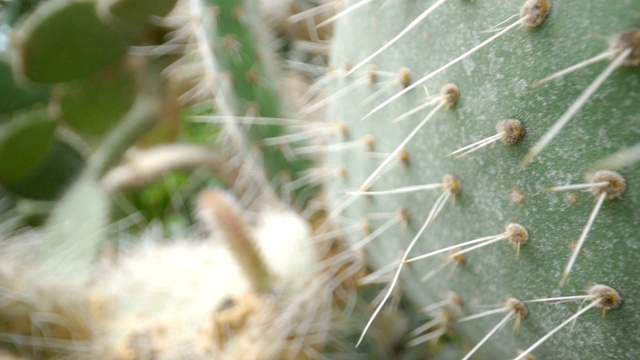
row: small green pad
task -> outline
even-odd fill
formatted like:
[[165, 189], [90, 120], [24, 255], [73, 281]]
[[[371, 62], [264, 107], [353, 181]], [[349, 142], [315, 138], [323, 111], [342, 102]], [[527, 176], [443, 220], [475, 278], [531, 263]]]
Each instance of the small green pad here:
[[59, 198], [64, 190], [68, 189], [71, 184], [76, 178], [84, 166], [84, 160], [81, 154], [77, 150], [67, 143], [61, 140], [57, 139], [38, 166], [25, 177], [14, 183], [5, 185], [13, 194], [26, 198], [37, 200], [54, 200]]
[[54, 83], [70, 81], [92, 74], [118, 59], [126, 52], [128, 44], [124, 37], [101, 21], [96, 14], [94, 1], [86, 0], [51, 0], [38, 7], [14, 33], [15, 52], [14, 67], [18, 76], [34, 82], [47, 83]]
[[21, 87], [14, 81], [12, 69], [8, 61], [4, 58], [0, 58], [0, 100], [0, 113], [8, 113], [25, 107], [37, 102], [42, 101], [47, 98], [48, 94], [44, 89], [40, 89], [31, 91]]
[[122, 70], [122, 67], [115, 67], [77, 82], [61, 85], [60, 90], [56, 92], [56, 100], [59, 104], [61, 111], [61, 119], [79, 131], [91, 134], [103, 134], [122, 119], [132, 106], [135, 98], [136, 92], [133, 75]]
[[106, 17], [114, 17], [124, 22], [141, 25], [149, 23], [156, 17], [165, 17], [175, 6], [177, 0], [98, 0], [98, 8], [101, 16]]
[[27, 175], [36, 168], [46, 155], [54, 141], [56, 125], [55, 121], [48, 117], [44, 110], [36, 110], [20, 115], [0, 125], [0, 183], [11, 183]]

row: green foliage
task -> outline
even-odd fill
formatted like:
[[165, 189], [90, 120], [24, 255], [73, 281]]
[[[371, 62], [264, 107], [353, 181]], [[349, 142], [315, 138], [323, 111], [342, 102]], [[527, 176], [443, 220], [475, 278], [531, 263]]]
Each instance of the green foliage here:
[[55, 100], [60, 109], [60, 118], [77, 130], [90, 134], [102, 134], [110, 129], [125, 116], [133, 104], [137, 90], [135, 83], [136, 76], [123, 66], [119, 65], [102, 71], [82, 80], [61, 85], [56, 93]]
[[94, 2], [87, 0], [51, 0], [40, 6], [15, 30], [14, 37], [15, 41], [14, 66], [19, 78], [42, 83], [53, 83], [74, 80], [94, 73], [122, 57], [129, 45], [127, 39], [120, 33], [102, 22], [96, 15]]
[[199, 173], [174, 172], [165, 176], [141, 189], [134, 189], [122, 192], [124, 198], [120, 201], [116, 201], [116, 204], [127, 204], [118, 207], [113, 215], [115, 219], [123, 219], [133, 216], [134, 218], [141, 217], [140, 221], [134, 223], [129, 227], [132, 233], [143, 233], [148, 227], [150, 222], [159, 222], [167, 236], [180, 234], [194, 225], [195, 221], [195, 197], [205, 188], [222, 186], [215, 179], [211, 179], [211, 174], [207, 172]]
[[69, 187], [77, 177], [84, 166], [85, 161], [81, 154], [72, 146], [68, 143], [59, 139], [55, 139], [55, 141], [48, 151], [46, 155], [30, 173], [16, 182], [10, 183], [5, 185], [13, 194], [30, 199], [43, 200], [57, 200]]
[[[98, 3], [87, 0], [52, 0], [31, 9], [32, 2], [17, 1], [23, 8], [24, 17], [12, 32], [12, 42], [7, 50], [12, 62], [0, 61], [0, 95], [7, 99], [0, 107], [0, 111], [6, 114], [0, 136], [0, 178], [4, 186], [16, 196], [34, 199], [55, 199], [74, 181], [84, 166], [87, 157], [95, 147], [102, 148], [91, 162], [93, 170], [103, 172], [119, 160], [122, 153], [147, 132], [158, 119], [157, 108], [149, 103], [147, 108], [129, 114], [135, 99], [147, 90], [153, 89], [156, 104], [164, 101], [162, 70], [167, 61], [166, 57], [159, 56], [148, 61], [125, 54], [133, 42], [154, 44], [156, 32], [149, 30], [152, 26], [133, 28], [104, 21], [96, 14]], [[127, 128], [135, 130], [133, 135], [116, 135], [108, 136], [108, 132], [123, 120], [128, 122], [116, 130], [128, 134]], [[158, 11], [147, 8], [155, 16], [167, 15], [170, 2], [165, 2]], [[48, 110], [28, 110], [33, 104], [49, 102]], [[108, 139], [115, 148], [108, 151], [100, 143]], [[165, 111], [163, 117], [172, 117], [172, 113]], [[54, 136], [55, 132], [67, 134], [63, 136]], [[167, 110], [173, 104], [166, 102]], [[68, 125], [73, 129], [60, 129]]]
[[20, 87], [14, 80], [11, 65], [6, 59], [0, 59], [0, 96], [3, 100], [0, 104], [0, 113], [7, 113], [18, 110], [35, 103], [45, 100], [48, 96], [48, 91], [45, 89], [27, 89]]
[[12, 183], [26, 176], [37, 167], [46, 155], [54, 141], [54, 133], [56, 126], [56, 122], [49, 117], [45, 110], [38, 109], [21, 114], [10, 120], [0, 125], [0, 180], [4, 183]]
[[[424, 85], [434, 97], [444, 83], [455, 83], [462, 93], [458, 105], [449, 111], [441, 107], [405, 147], [409, 155], [408, 167], [393, 159], [386, 172], [370, 186], [373, 191], [440, 182], [444, 174], [454, 174], [461, 180], [462, 192], [448, 203], [420, 236], [409, 258], [481, 237], [503, 234], [508, 223], [519, 223], [529, 231], [529, 243], [521, 248], [519, 259], [505, 240], [465, 254], [468, 260], [448, 277], [446, 269], [422, 284], [419, 278], [449, 261], [450, 269], [454, 264], [448, 253], [403, 265], [399, 287], [421, 307], [442, 300], [448, 291], [455, 291], [466, 301], [462, 316], [483, 312], [479, 304], [503, 304], [510, 296], [525, 300], [554, 296], [582, 295], [594, 283], [609, 285], [620, 292], [625, 301], [619, 309], [608, 311], [605, 318], [594, 309], [581, 316], [571, 333], [565, 328], [532, 352], [539, 358], [567, 359], [640, 357], [634, 337], [629, 335], [640, 319], [640, 288], [637, 282], [640, 272], [633, 264], [640, 262], [637, 237], [640, 208], [640, 167], [637, 163], [618, 170], [629, 185], [620, 199], [605, 200], [565, 285], [559, 286], [563, 271], [593, 209], [595, 196], [588, 192], [543, 192], [546, 187], [584, 183], [589, 168], [600, 159], [637, 143], [640, 124], [636, 104], [640, 74], [637, 67], [618, 67], [531, 164], [522, 166], [526, 154], [610, 63], [605, 60], [540, 86], [532, 87], [533, 82], [608, 50], [608, 43], [602, 39], [640, 25], [637, 0], [613, 2], [553, 1], [550, 16], [535, 30], [515, 27], [466, 58], [433, 75]], [[499, 24], [501, 30], [518, 19], [501, 22], [520, 11], [523, 0], [498, 2], [447, 1], [400, 40], [372, 60], [378, 70], [396, 73], [403, 67], [409, 67], [414, 81], [439, 69], [495, 33], [481, 33]], [[379, 89], [388, 78], [381, 75], [375, 85], [365, 81], [366, 66], [345, 77], [338, 69], [333, 94], [360, 80], [360, 84], [338, 99], [329, 118], [347, 123], [350, 141], [372, 134], [377, 152], [390, 154], [436, 105], [425, 109], [398, 123], [389, 121], [425, 103], [426, 94], [419, 86], [362, 120], [377, 105], [403, 89], [391, 79], [386, 91], [366, 106], [362, 103]], [[381, 10], [376, 3], [363, 7], [338, 23], [333, 51], [333, 65], [340, 69], [347, 63], [354, 65], [394, 37], [429, 5], [421, 2], [398, 2]], [[380, 196], [361, 196], [345, 210], [345, 216], [356, 219], [405, 208], [411, 215], [410, 232], [388, 230], [366, 248], [373, 268], [379, 268], [395, 262], [421, 228], [443, 188], [435, 190]], [[519, 333], [501, 329], [482, 346], [474, 358], [512, 358], [575, 313], [579, 303], [547, 304], [528, 304], [529, 316], [522, 320]], [[363, 150], [331, 155], [330, 163], [348, 169], [345, 177], [329, 185], [336, 205], [345, 199], [343, 191], [357, 189], [382, 161]], [[517, 145], [509, 146], [499, 142], [457, 159], [449, 153], [496, 134], [496, 122], [506, 119], [520, 119], [527, 134]], [[506, 313], [452, 325], [452, 331], [462, 335], [471, 350], [500, 320]]]

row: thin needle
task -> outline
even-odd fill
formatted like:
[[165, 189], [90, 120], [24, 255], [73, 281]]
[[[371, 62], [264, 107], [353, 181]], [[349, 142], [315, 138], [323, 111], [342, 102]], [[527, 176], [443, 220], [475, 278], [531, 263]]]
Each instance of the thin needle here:
[[370, 234], [350, 247], [353, 249], [358, 249], [366, 245], [371, 241], [376, 238], [385, 231], [403, 219], [402, 213], [397, 215], [397, 216], [391, 219], [386, 222], [375, 231]]
[[548, 192], [552, 192], [568, 190], [579, 190], [590, 189], [596, 187], [607, 186], [611, 182], [607, 181], [602, 181], [602, 182], [583, 184], [576, 184], [550, 187], [543, 189], [543, 191]]
[[411, 340], [408, 342], [408, 346], [411, 347], [415, 346], [430, 340], [438, 338], [445, 334], [447, 331], [447, 329], [443, 327], [433, 332], [431, 332]]
[[477, 150], [501, 139], [504, 135], [503, 133], [499, 133], [492, 136], [461, 148], [449, 154], [450, 155], [458, 155], [455, 157], [459, 158]]
[[589, 295], [578, 295], [576, 296], [567, 296], [561, 297], [547, 298], [528, 300], [522, 302], [526, 303], [547, 302], [561, 302], [579, 300], [583, 300], [589, 297]]
[[479, 248], [487, 246], [491, 244], [499, 241], [504, 240], [504, 237], [500, 237], [491, 240], [487, 240], [486, 242], [469, 247], [459, 251], [457, 251], [455, 255], [461, 255], [468, 252], [475, 250]]
[[505, 307], [501, 307], [496, 309], [487, 311], [477, 314], [465, 317], [458, 320], [458, 323], [464, 322], [484, 317], [500, 313], [503, 313], [509, 311], [509, 309]]
[[442, 99], [437, 98], [430, 101], [428, 101], [421, 105], [399, 116], [395, 118], [390, 122], [395, 123], [396, 123], [401, 121], [407, 118], [423, 109], [434, 105], [436, 101], [440, 101]]
[[640, 161], [640, 143], [619, 151], [597, 162], [589, 168], [596, 169], [600, 169], [617, 170], [621, 168], [635, 163]]
[[370, 318], [365, 327], [358, 341], [354, 347], [358, 347], [362, 341], [368, 329], [371, 325], [375, 318], [382, 308], [392, 293], [395, 285], [398, 280], [400, 273], [402, 269], [402, 261], [396, 271], [393, 278], [388, 291]]
[[491, 42], [508, 31], [525, 21], [523, 19], [515, 22], [498, 33], [487, 39], [445, 65], [418, 80], [394, 95], [377, 106], [366, 115], [365, 118], [371, 115], [384, 107], [409, 91], [425, 82], [465, 58]]
[[521, 360], [531, 353], [533, 350], [545, 341], [562, 328], [587, 311], [592, 308], [600, 304], [600, 300], [596, 300], [566, 320], [561, 324], [552, 330], [527, 349], [520, 353], [520, 355], [513, 360]]
[[[491, 242], [504, 239], [504, 234], [499, 235], [494, 235], [480, 238], [465, 242], [465, 243], [453, 245], [445, 248], [441, 249], [422, 255], [406, 260], [405, 263], [408, 263], [423, 259], [439, 254], [456, 249], [460, 247], [489, 241]], [[455, 255], [461, 254], [461, 251], [457, 251]]]
[[426, 274], [421, 278], [419, 279], [420, 283], [424, 283], [436, 274], [441, 271], [447, 266], [450, 264], [450, 261], [447, 261], [437, 267]]
[[561, 286], [565, 283], [569, 276], [570, 272], [581, 249], [586, 239], [587, 235], [590, 230], [601, 207], [603, 203], [607, 196], [607, 192], [603, 192], [598, 196], [596, 204], [588, 220], [588, 222], [581, 234], [575, 249], [563, 273], [562, 278], [560, 284]]
[[434, 10], [439, 6], [447, 0], [438, 0], [428, 8], [415, 19], [401, 31], [401, 32], [388, 42], [372, 54], [354, 66], [347, 74], [348, 75], [352, 73], [367, 63], [371, 60], [389, 47], [393, 44], [423, 20]]
[[591, 58], [578, 63], [563, 70], [542, 79], [535, 82], [530, 86], [536, 87], [550, 81], [563, 76], [584, 67], [600, 61], [609, 57], [617, 52], [617, 48], [616, 50], [607, 51]]
[[361, 190], [367, 188], [374, 182], [376, 178], [382, 171], [402, 150], [405, 146], [418, 132], [437, 111], [445, 105], [445, 103], [441, 102], [426, 116], [402, 142], [374, 171], [363, 183], [360, 187]]
[[503, 326], [514, 316], [514, 312], [509, 312], [492, 330], [480, 341], [476, 345], [462, 360], [468, 360], [485, 342]]
[[436, 183], [434, 184], [427, 184], [411, 186], [397, 188], [395, 189], [379, 191], [361, 191], [347, 192], [348, 195], [385, 195], [405, 193], [418, 191], [423, 190], [429, 190], [443, 187], [443, 183]]
[[429, 215], [422, 226], [414, 237], [404, 253], [402, 257], [389, 288], [389, 289], [381, 302], [375, 310], [365, 327], [356, 345], [357, 348], [362, 341], [368, 329], [371, 325], [375, 318], [391, 295], [400, 275], [403, 266], [411, 250], [426, 229], [428, 225], [430, 225], [438, 214], [443, 205], [448, 199], [451, 194], [449, 191], [444, 191], [436, 201]]
[[337, 14], [322, 22], [317, 25], [316, 24], [316, 29], [320, 29], [319, 28], [331, 23], [340, 18], [345, 16], [363, 6], [371, 2], [373, 0], [362, 0], [357, 3], [341, 11]]
[[542, 137], [534, 146], [525, 157], [522, 163], [522, 166], [526, 166], [536, 158], [539, 154], [551, 141], [572, 118], [610, 75], [614, 70], [620, 66], [633, 50], [632, 48], [627, 48], [616, 57], [605, 69], [583, 92], [579, 97]]

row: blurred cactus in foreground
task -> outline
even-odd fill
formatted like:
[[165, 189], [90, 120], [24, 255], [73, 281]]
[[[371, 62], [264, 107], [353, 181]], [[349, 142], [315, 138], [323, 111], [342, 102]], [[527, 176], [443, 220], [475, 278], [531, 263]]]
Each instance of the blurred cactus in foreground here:
[[301, 359], [335, 358], [532, 359], [637, 358], [638, 284], [636, 233], [639, 228], [638, 73], [640, 40], [638, 0], [586, 4], [578, 1], [514, 0], [498, 3], [434, 0], [427, 4], [362, 0], [317, 3], [305, 0], [161, 0], [14, 0], [2, 9], [4, 47], [0, 64], [0, 357], [32, 359]]
[[[352, 268], [319, 266], [341, 246], [330, 244], [334, 237], [313, 235], [314, 227], [289, 207], [303, 207], [319, 184], [304, 178], [315, 154], [294, 151], [303, 145], [280, 146], [289, 135], [288, 126], [307, 126], [306, 121], [291, 119], [296, 111], [283, 94], [282, 65], [256, 2], [50, 0], [36, 6], [13, 7], [5, 15], [13, 25], [5, 55], [2, 90], [8, 99], [2, 111], [0, 142], [0, 182], [3, 192], [3, 202], [0, 331], [2, 350], [25, 358], [129, 359], [176, 358], [256, 359], [261, 358], [316, 358], [336, 336], [337, 324], [344, 323], [338, 311], [352, 306], [353, 284], [344, 286], [362, 266], [356, 262]], [[160, 221], [162, 226], [148, 225], [141, 233], [129, 223], [141, 215], [125, 205], [136, 200], [146, 184], [180, 179], [176, 171], [203, 172], [213, 180], [193, 182], [190, 199], [185, 201], [184, 218], [196, 216], [195, 225], [160, 216], [142, 222]], [[153, 206], [179, 194], [163, 194], [136, 204], [144, 216], [154, 213]], [[47, 219], [40, 227], [28, 229], [33, 216]], [[211, 183], [228, 190], [203, 189]], [[303, 177], [297, 186], [285, 186]], [[168, 230], [173, 238], [163, 239]]]

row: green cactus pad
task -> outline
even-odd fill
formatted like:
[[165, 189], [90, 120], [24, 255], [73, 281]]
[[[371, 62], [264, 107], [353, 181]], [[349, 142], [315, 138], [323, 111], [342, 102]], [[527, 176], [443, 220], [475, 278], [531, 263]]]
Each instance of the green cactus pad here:
[[61, 119], [79, 131], [91, 134], [102, 134], [110, 129], [114, 125], [121, 120], [131, 107], [135, 99], [136, 91], [133, 75], [123, 70], [121, 66], [116, 66], [77, 82], [61, 85], [56, 93], [55, 100], [59, 107]]
[[[216, 5], [218, 41], [214, 42], [214, 52], [224, 72], [223, 76], [230, 78], [235, 99], [234, 110], [236, 116], [250, 116], [270, 118], [288, 118], [292, 117], [282, 94], [283, 84], [279, 79], [279, 70], [271, 52], [273, 51], [269, 32], [260, 16], [258, 1], [233, 0], [229, 1], [212, 2]], [[276, 178], [282, 175], [287, 175], [294, 179], [299, 177], [301, 172], [307, 169], [314, 162], [307, 156], [288, 157], [279, 146], [266, 146], [261, 142], [267, 138], [281, 136], [287, 133], [286, 127], [271, 125], [253, 125], [247, 131], [248, 137], [254, 147], [260, 150], [264, 167], [269, 178]], [[307, 192], [297, 191], [299, 203], [304, 203], [310, 189], [306, 188]]]
[[48, 97], [48, 92], [44, 89], [39, 89], [35, 90], [23, 88], [16, 83], [13, 78], [13, 74], [10, 63], [4, 59], [0, 58], [0, 99], [3, 99], [0, 103], [0, 113], [6, 113], [11, 112], [44, 100]]
[[92, 74], [119, 59], [127, 50], [127, 40], [119, 33], [102, 22], [96, 15], [94, 2], [86, 0], [52, 0], [41, 5], [16, 29], [13, 37], [15, 49], [14, 66], [18, 76], [30, 81], [44, 83], [53, 83], [71, 81]]
[[[455, 265], [448, 253], [403, 265], [398, 286], [421, 307], [440, 301], [448, 291], [456, 291], [465, 301], [462, 317], [487, 310], [479, 304], [503, 304], [510, 297], [527, 300], [553, 296], [583, 295], [595, 283], [611, 286], [625, 299], [618, 309], [606, 311], [606, 318], [595, 308], [580, 316], [572, 332], [565, 327], [531, 352], [539, 359], [619, 359], [640, 357], [635, 333], [640, 317], [640, 268], [640, 248], [637, 235], [640, 228], [640, 164], [636, 163], [617, 170], [626, 180], [627, 188], [619, 199], [604, 200], [566, 283], [560, 287], [561, 276], [594, 208], [595, 197], [590, 191], [544, 192], [545, 187], [584, 183], [589, 168], [597, 161], [638, 142], [638, 107], [640, 71], [637, 67], [617, 67], [542, 152], [527, 167], [522, 165], [527, 153], [611, 63], [608, 58], [538, 87], [531, 86], [538, 80], [606, 51], [609, 45], [604, 38], [640, 25], [640, 0], [610, 2], [552, 1], [550, 16], [534, 30], [514, 25], [524, 0], [494, 2], [446, 0], [414, 29], [357, 71], [347, 76], [336, 75], [334, 93], [367, 76], [367, 65], [375, 64], [378, 70], [396, 73], [404, 66], [411, 70], [413, 82], [433, 73], [424, 84], [433, 98], [444, 84], [453, 83], [460, 87], [460, 102], [448, 111], [443, 105], [406, 145], [408, 165], [394, 159], [381, 177], [370, 185], [370, 191], [390, 190], [408, 186], [441, 182], [444, 174], [453, 174], [461, 180], [462, 192], [446, 204], [433, 223], [419, 236], [409, 258], [478, 238], [503, 234], [508, 223], [520, 223], [529, 233], [528, 243], [521, 247], [518, 260], [514, 249], [505, 239], [466, 254], [466, 262], [447, 275]], [[382, 77], [374, 86], [364, 81], [337, 101], [329, 118], [347, 123], [350, 141], [372, 134], [378, 154], [391, 154], [439, 102], [397, 123], [390, 121], [425, 103], [427, 95], [420, 85], [371, 114], [372, 109], [403, 89], [392, 77], [386, 90], [366, 106], [363, 101], [384, 86]], [[422, 2], [395, 2], [381, 10], [378, 3], [368, 5], [339, 21], [332, 51], [334, 68], [349, 69], [390, 40], [430, 5]], [[431, 190], [381, 196], [360, 196], [341, 215], [355, 219], [405, 208], [411, 215], [410, 230], [403, 234], [396, 226], [371, 242], [367, 252], [375, 269], [394, 263], [420, 229], [444, 188]], [[578, 311], [580, 301], [558, 304], [528, 303], [529, 316], [522, 320], [519, 333], [510, 332], [510, 324], [493, 335], [470, 359], [512, 359]], [[357, 190], [383, 159], [364, 150], [332, 154], [330, 163], [347, 169], [346, 177], [332, 184], [330, 192], [338, 205], [350, 197], [344, 191]], [[508, 119], [521, 120], [527, 134], [513, 146], [500, 141], [458, 159], [450, 153], [496, 134], [496, 123]], [[451, 324], [453, 333], [462, 334], [470, 351], [506, 314]], [[510, 26], [510, 30], [475, 52], [471, 49]], [[418, 279], [441, 265], [445, 269], [422, 284]], [[464, 52], [472, 52], [467, 58], [457, 60]], [[384, 223], [377, 219], [375, 229]], [[365, 237], [353, 236], [353, 242]]]
[[21, 114], [0, 125], [0, 182], [5, 183], [12, 183], [26, 176], [36, 168], [45, 157], [54, 141], [55, 137], [55, 131], [57, 123], [49, 117], [44, 110], [34, 110], [27, 113]]
[[13, 183], [6, 185], [7, 189], [19, 196], [37, 200], [54, 200], [59, 198], [66, 189], [70, 186], [84, 166], [84, 160], [77, 150], [64, 141], [57, 139], [44, 158], [35, 169], [31, 171], [29, 175]]

